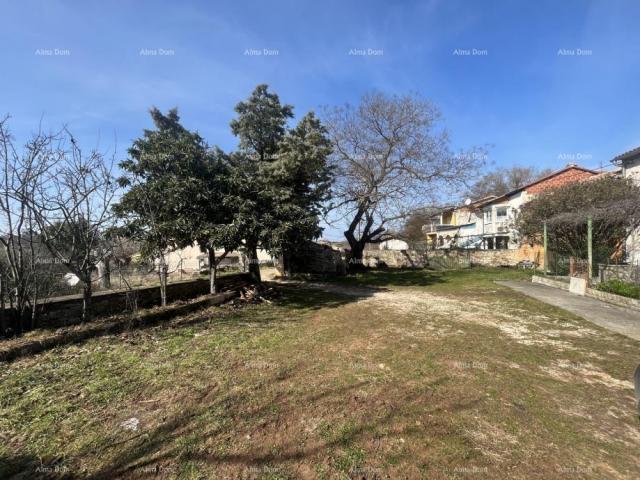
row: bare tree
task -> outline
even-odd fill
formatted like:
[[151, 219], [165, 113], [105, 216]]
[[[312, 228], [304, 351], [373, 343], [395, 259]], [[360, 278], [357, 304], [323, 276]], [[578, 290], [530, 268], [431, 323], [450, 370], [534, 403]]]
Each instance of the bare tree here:
[[0, 178], [0, 243], [2, 250], [0, 261], [3, 265], [0, 291], [3, 307], [0, 329], [3, 334], [6, 330], [4, 314], [5, 292], [9, 297], [9, 307], [15, 314], [15, 323], [19, 334], [23, 328], [23, 319], [30, 310], [30, 328], [35, 328], [37, 301], [48, 294], [46, 286], [48, 273], [47, 262], [42, 262], [41, 256], [43, 248], [34, 217], [26, 199], [32, 199], [39, 181], [47, 172], [50, 167], [50, 153], [56, 142], [56, 136], [39, 131], [27, 143], [21, 153], [16, 149], [8, 127], [9, 115], [0, 121], [0, 166], [2, 170]]
[[358, 107], [348, 105], [327, 111], [325, 120], [334, 146], [333, 161], [336, 173], [333, 196], [338, 201], [334, 206], [341, 220], [346, 221], [347, 227], [344, 233], [351, 247], [351, 263], [360, 264], [366, 243], [380, 243], [390, 238], [389, 228], [399, 229], [402, 220], [419, 206], [433, 201], [444, 193], [443, 187], [453, 188], [461, 185], [476, 172], [484, 157], [484, 150], [479, 148], [457, 154], [451, 153], [447, 131], [435, 129], [441, 116], [435, 106], [417, 95], [389, 96], [380, 93], [371, 93], [362, 97]]
[[105, 159], [104, 155], [93, 149], [88, 155], [83, 153], [74, 137], [65, 129], [60, 136], [60, 146], [51, 152], [50, 165], [45, 174], [40, 177], [33, 198], [23, 199], [29, 202], [43, 241], [47, 248], [54, 257], [82, 282], [83, 296], [82, 321], [88, 320], [91, 314], [91, 309], [93, 273], [112, 253], [105, 235], [115, 224], [115, 217], [112, 208], [119, 187], [112, 174], [113, 161]]
[[490, 195], [501, 196], [511, 191], [522, 187], [536, 180], [549, 175], [554, 172], [549, 169], [545, 169], [541, 170], [535, 167], [517, 167], [504, 168], [493, 171], [482, 176], [469, 187], [464, 196], [473, 199], [480, 199]]

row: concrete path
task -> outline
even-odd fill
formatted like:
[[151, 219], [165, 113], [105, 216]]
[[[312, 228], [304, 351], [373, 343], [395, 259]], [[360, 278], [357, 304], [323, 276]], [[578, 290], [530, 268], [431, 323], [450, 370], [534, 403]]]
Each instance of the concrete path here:
[[576, 295], [567, 291], [535, 283], [515, 281], [496, 281], [497, 284], [504, 285], [524, 294], [550, 304], [564, 309], [609, 330], [622, 334], [640, 341], [640, 311], [625, 308], [609, 304], [593, 298]]

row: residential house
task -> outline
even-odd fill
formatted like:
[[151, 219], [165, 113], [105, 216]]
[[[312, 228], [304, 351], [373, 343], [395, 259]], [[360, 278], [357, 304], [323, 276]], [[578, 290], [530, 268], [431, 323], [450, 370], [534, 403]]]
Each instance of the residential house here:
[[[629, 178], [639, 185], [640, 185], [640, 146], [615, 157], [611, 162], [622, 168], [622, 174], [625, 178]], [[629, 236], [626, 243], [627, 260], [632, 263], [640, 263], [640, 227], [633, 232]]]
[[[194, 242], [194, 245], [173, 251], [169, 252], [166, 259], [168, 267], [168, 271], [173, 273], [177, 272], [181, 272], [185, 274], [197, 274], [208, 269], [208, 255], [202, 252], [198, 244]], [[244, 257], [242, 253], [238, 251], [232, 251], [224, 258], [220, 264], [220, 268], [231, 267], [241, 267]], [[261, 264], [274, 262], [272, 258], [265, 250], [257, 249], [258, 260]], [[222, 250], [216, 250], [216, 256], [219, 257], [225, 252]]]
[[474, 201], [468, 201], [462, 206], [446, 208], [432, 218], [432, 222], [422, 228], [433, 248], [476, 248], [490, 250], [513, 249], [521, 248], [521, 239], [515, 225], [516, 216], [521, 206], [543, 191], [597, 176], [598, 172], [570, 163], [564, 168], [519, 188], [500, 196], [490, 196]]
[[407, 242], [402, 239], [392, 239], [386, 240], [378, 244], [378, 250], [392, 250], [397, 251], [408, 250], [409, 246]]

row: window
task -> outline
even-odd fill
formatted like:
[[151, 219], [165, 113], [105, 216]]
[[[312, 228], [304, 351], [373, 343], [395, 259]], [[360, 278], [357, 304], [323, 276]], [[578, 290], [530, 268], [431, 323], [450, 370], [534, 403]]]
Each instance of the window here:
[[496, 210], [496, 220], [499, 222], [503, 222], [507, 220], [508, 207], [498, 207]]
[[484, 223], [488, 224], [491, 223], [492, 223], [492, 210], [487, 210], [485, 211], [484, 212]]
[[497, 236], [495, 242], [495, 248], [498, 249], [508, 249], [508, 245], [509, 237], [507, 236]]

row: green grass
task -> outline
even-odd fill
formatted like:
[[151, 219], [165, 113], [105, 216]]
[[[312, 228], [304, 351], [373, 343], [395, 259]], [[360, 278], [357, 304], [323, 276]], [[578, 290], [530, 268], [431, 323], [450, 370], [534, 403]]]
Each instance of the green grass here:
[[442, 291], [450, 290], [457, 293], [461, 286], [477, 288], [485, 288], [495, 280], [529, 280], [533, 274], [533, 270], [505, 268], [494, 268], [474, 267], [474, 268], [445, 271], [414, 269], [397, 269], [369, 270], [342, 277], [338, 276], [328, 278], [327, 281], [334, 283], [352, 285], [366, 285], [382, 287], [425, 287], [438, 288]]
[[[3, 365], [0, 379], [0, 478], [38, 478], [40, 467], [61, 468], [72, 478], [245, 478], [276, 479], [313, 478], [567, 478], [567, 472], [588, 472], [588, 478], [635, 478], [640, 470], [636, 452], [640, 446], [640, 435], [630, 379], [640, 343], [602, 330], [575, 316], [516, 293], [493, 282], [499, 279], [528, 279], [528, 272], [505, 269], [475, 269], [449, 272], [403, 271], [373, 271], [331, 281], [334, 293], [289, 286], [276, 304], [249, 305], [241, 309], [212, 308], [170, 324], [90, 340]], [[377, 288], [373, 297], [354, 297], [348, 290], [361, 284]], [[123, 430], [121, 423], [133, 417], [139, 419], [139, 431]]]
[[609, 280], [609, 281], [600, 283], [595, 287], [601, 291], [636, 299], [640, 299], [640, 285], [622, 281], [623, 280]]

